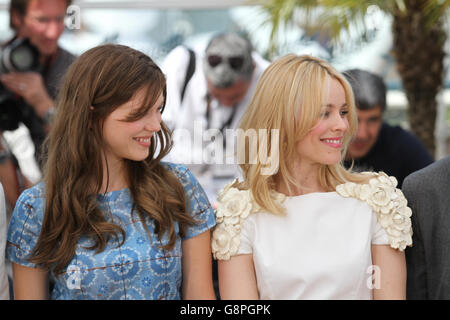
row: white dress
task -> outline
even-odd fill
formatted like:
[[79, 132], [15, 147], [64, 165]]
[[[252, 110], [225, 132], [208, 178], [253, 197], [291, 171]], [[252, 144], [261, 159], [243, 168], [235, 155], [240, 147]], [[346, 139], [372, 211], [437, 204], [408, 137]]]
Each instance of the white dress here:
[[[369, 200], [362, 201], [354, 192], [350, 195], [357, 185], [353, 184], [348, 188], [338, 188], [339, 192], [312, 193], [293, 197], [284, 197], [283, 204], [286, 209], [286, 214], [282, 216], [261, 211], [257, 205], [249, 206], [244, 205], [246, 196], [251, 204], [250, 192], [230, 188], [221, 194], [219, 207], [216, 213], [218, 224], [213, 234], [212, 248], [216, 259], [228, 259], [232, 256], [242, 254], [252, 254], [260, 299], [372, 299], [372, 278], [376, 276], [377, 268], [372, 276], [371, 245], [389, 245], [403, 250], [406, 245], [411, 245], [411, 234], [410, 211], [403, 200], [401, 191], [395, 188], [391, 201], [380, 209]], [[364, 199], [367, 195], [363, 190], [357, 190]], [[377, 196], [372, 193], [368, 198], [373, 198]], [[394, 210], [386, 210], [390, 206]]]
[[367, 284], [367, 280], [371, 280], [371, 244], [389, 244], [388, 236], [377, 220], [376, 215], [366, 203], [353, 198], [345, 198], [334, 192], [328, 193], [315, 193], [287, 198], [285, 202], [286, 216], [279, 216], [264, 212], [253, 214], [245, 220], [240, 236], [240, 247], [237, 254], [252, 254], [256, 273], [260, 299], [372, 299], [372, 291]]

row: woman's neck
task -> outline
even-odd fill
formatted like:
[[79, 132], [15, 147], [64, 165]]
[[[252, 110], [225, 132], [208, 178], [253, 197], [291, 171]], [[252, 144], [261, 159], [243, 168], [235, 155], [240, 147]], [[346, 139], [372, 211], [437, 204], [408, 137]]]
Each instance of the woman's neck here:
[[103, 169], [103, 181], [101, 189], [101, 193], [103, 193], [120, 190], [125, 188], [129, 185], [127, 176], [126, 172], [125, 161], [123, 160], [117, 160], [113, 161], [109, 161], [107, 165], [104, 162]]
[[308, 165], [302, 165], [299, 163], [294, 163], [294, 164], [291, 170], [294, 179], [297, 185], [290, 185], [291, 192], [283, 181], [280, 181], [279, 191], [284, 194], [288, 196], [296, 196], [310, 193], [319, 192], [325, 192], [326, 190], [321, 186], [319, 176], [320, 164]]

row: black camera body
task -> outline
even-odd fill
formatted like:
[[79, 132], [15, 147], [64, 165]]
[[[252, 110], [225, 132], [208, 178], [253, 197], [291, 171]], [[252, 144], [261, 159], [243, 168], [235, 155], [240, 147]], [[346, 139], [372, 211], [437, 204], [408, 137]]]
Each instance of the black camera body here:
[[[39, 50], [31, 44], [28, 39], [15, 38], [0, 49], [0, 75], [9, 73], [10, 72], [27, 72], [31, 71], [38, 72], [42, 69], [39, 63]], [[20, 122], [29, 122], [28, 117], [33, 116], [34, 112], [31, 107], [24, 102], [21, 98], [8, 90], [0, 83], [0, 131], [17, 129]]]

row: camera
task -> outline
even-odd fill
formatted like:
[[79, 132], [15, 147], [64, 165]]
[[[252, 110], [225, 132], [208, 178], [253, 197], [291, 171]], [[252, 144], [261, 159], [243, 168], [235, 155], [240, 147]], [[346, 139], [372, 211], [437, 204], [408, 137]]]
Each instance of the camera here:
[[[41, 68], [39, 61], [39, 52], [37, 48], [31, 44], [28, 39], [15, 38], [15, 39], [0, 49], [0, 75], [12, 72], [28, 72], [30, 71], [39, 72]], [[24, 118], [28, 117], [33, 112], [30, 112], [31, 107], [24, 103], [22, 99], [8, 90], [0, 83], [0, 131], [17, 129], [20, 122], [24, 122]]]

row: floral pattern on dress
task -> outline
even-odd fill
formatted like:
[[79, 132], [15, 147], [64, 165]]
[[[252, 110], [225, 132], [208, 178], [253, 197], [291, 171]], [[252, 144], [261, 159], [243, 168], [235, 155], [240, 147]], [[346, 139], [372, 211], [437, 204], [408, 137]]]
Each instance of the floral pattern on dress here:
[[[118, 247], [114, 236], [108, 243], [104, 251], [97, 254], [92, 250], [85, 249], [93, 244], [92, 238], [80, 237], [73, 259], [59, 276], [50, 271], [50, 277], [55, 286], [51, 294], [51, 299], [106, 299], [121, 300], [154, 299], [180, 299], [182, 276], [181, 256], [182, 257], [181, 241], [203, 233], [215, 225], [215, 215], [203, 190], [195, 178], [185, 166], [168, 163], [163, 164], [178, 177], [185, 190], [189, 214], [200, 223], [187, 228], [185, 238], [178, 237], [173, 250], [164, 250], [160, 246], [168, 241], [167, 234], [160, 241], [154, 231], [154, 222], [147, 218], [145, 222], [152, 236], [150, 240], [137, 213], [131, 213], [133, 202], [128, 188], [107, 193], [98, 198], [100, 208], [105, 212], [111, 211], [109, 215], [113, 222], [121, 226], [127, 232], [124, 244]], [[45, 195], [44, 184], [40, 183], [21, 194], [13, 213], [8, 231], [7, 258], [12, 262], [30, 267], [37, 267], [27, 261], [40, 233], [45, 206]], [[178, 232], [178, 224], [175, 224], [175, 231]]]

